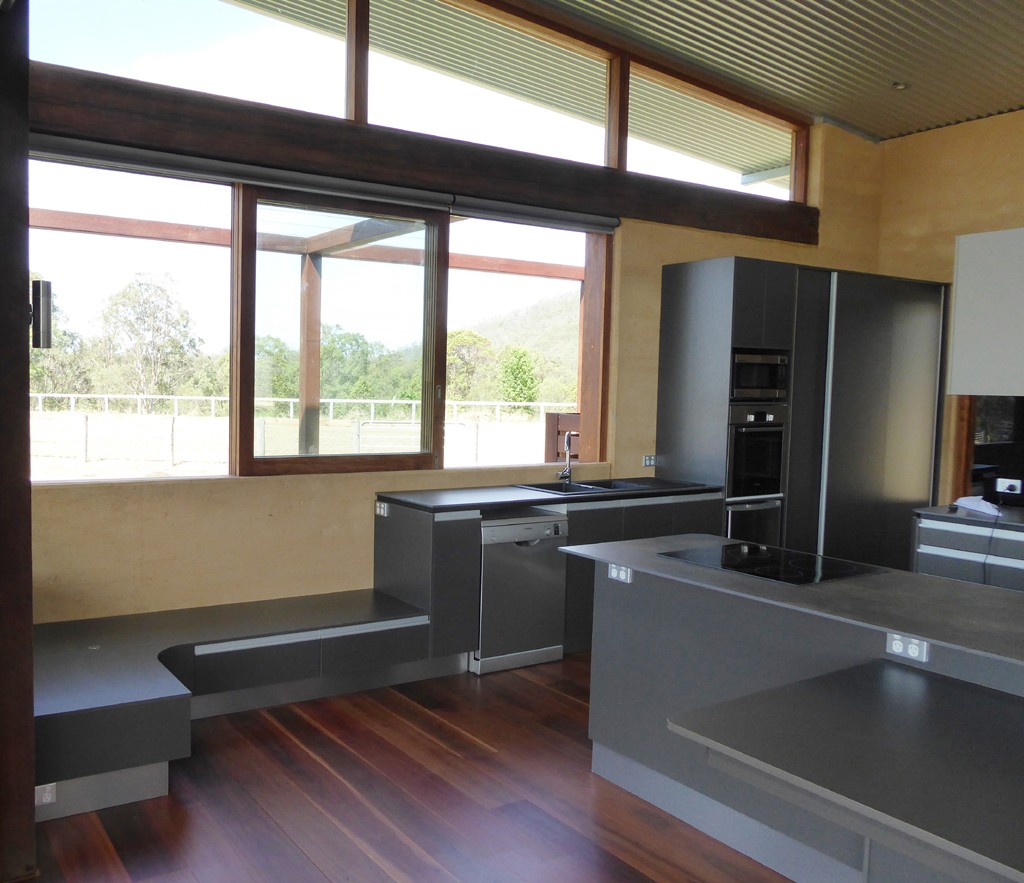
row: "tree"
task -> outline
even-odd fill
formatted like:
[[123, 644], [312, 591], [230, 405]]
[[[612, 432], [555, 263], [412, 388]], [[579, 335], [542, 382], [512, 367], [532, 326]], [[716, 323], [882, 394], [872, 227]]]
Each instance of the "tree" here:
[[110, 359], [125, 390], [140, 395], [173, 395], [190, 376], [200, 353], [201, 340], [195, 337], [188, 312], [172, 296], [165, 284], [145, 274], [138, 274], [132, 282], [110, 298], [103, 312], [103, 352]]
[[539, 385], [532, 356], [527, 349], [512, 346], [505, 349], [501, 356], [500, 387], [503, 400], [510, 402], [534, 402], [538, 400]]
[[475, 331], [461, 329], [449, 333], [447, 340], [447, 397], [453, 400], [467, 400], [483, 398], [481, 391], [481, 382], [492, 373], [495, 357], [491, 341]]
[[320, 351], [321, 363], [321, 397], [326, 398], [340, 398], [369, 397], [364, 395], [356, 395], [357, 386], [363, 389], [373, 361], [385, 355], [386, 351], [381, 344], [368, 341], [362, 334], [346, 331], [339, 325], [324, 325], [321, 329]]
[[[271, 336], [258, 336], [255, 341], [255, 396], [261, 398], [297, 399], [299, 392], [299, 355], [297, 350], [291, 348], [281, 339]], [[286, 404], [279, 403], [273, 407], [274, 413], [286, 415], [290, 412]]]

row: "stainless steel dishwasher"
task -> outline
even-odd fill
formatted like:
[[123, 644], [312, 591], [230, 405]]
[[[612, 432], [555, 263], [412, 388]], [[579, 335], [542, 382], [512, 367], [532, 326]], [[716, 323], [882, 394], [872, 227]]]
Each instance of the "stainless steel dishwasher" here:
[[558, 549], [566, 543], [568, 524], [565, 515], [538, 509], [521, 509], [481, 522], [481, 581], [479, 647], [470, 657], [470, 671], [480, 674], [560, 659], [563, 653], [566, 558]]

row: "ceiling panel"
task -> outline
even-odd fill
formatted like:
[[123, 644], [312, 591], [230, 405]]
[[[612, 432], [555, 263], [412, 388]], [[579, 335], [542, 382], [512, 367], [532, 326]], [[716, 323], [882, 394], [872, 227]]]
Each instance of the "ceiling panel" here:
[[[538, 0], [538, 4], [587, 21], [607, 32], [621, 34], [750, 94], [802, 113], [835, 121], [875, 138], [887, 138], [1023, 108], [1022, 69], [1024, 37], [1024, 2], [1018, 0], [718, 0]], [[905, 89], [895, 89], [893, 83], [907, 84]]]

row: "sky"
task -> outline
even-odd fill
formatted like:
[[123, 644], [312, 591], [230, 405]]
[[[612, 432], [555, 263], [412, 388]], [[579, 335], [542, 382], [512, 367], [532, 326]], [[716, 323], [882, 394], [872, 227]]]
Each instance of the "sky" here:
[[[33, 59], [337, 116], [343, 115], [345, 67], [343, 42], [216, 0], [32, 0], [29, 51]], [[56, 301], [68, 327], [95, 335], [103, 301], [144, 271], [163, 279], [188, 310], [207, 351], [216, 352], [228, 346], [228, 249], [36, 230], [31, 238], [31, 269], [52, 280]], [[370, 53], [370, 121], [595, 163], [601, 162], [604, 136], [600, 127], [375, 53]], [[33, 162], [30, 171], [31, 206], [228, 228], [231, 192], [224, 186]], [[418, 332], [410, 291], [412, 269], [367, 263], [349, 268], [343, 292], [325, 297], [324, 317], [392, 347], [407, 345]], [[583, 266], [584, 236], [578, 233], [474, 220], [452, 224], [452, 252], [509, 256]], [[573, 287], [564, 280], [531, 280], [495, 274], [451, 273], [449, 328], [468, 327]], [[629, 150], [649, 168], [663, 168], [669, 176], [692, 174], [694, 161], [631, 138]], [[264, 330], [290, 339], [296, 326], [294, 303], [282, 297], [273, 307], [269, 299], [259, 316]], [[293, 267], [286, 261], [264, 261], [266, 290], [296, 290]], [[698, 164], [720, 187], [735, 183], [736, 174]]]

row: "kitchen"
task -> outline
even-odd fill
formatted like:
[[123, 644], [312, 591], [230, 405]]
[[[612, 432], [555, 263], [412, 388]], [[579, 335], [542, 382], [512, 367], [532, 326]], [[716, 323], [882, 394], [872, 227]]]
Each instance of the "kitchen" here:
[[[953, 235], [1024, 225], [1024, 195], [1018, 192], [1022, 159], [1018, 150], [1022, 123], [1019, 112], [874, 145], [825, 122], [812, 131], [812, 151], [822, 163], [811, 183], [812, 198], [825, 212], [819, 247], [797, 246], [629, 220], [617, 234], [612, 296], [617, 318], [612, 343], [608, 460], [578, 469], [582, 479], [636, 474], [642, 455], [654, 451], [657, 354], [649, 342], [657, 339], [663, 265], [731, 255], [936, 280], [953, 278]], [[372, 503], [375, 492], [550, 480], [550, 468], [534, 467], [491, 473], [424, 475], [342, 475], [316, 481], [303, 477], [238, 482], [151, 483], [73, 488], [39, 487], [33, 489], [37, 609], [51, 620], [124, 613], [130, 599], [147, 610], [193, 602], [183, 585], [210, 585], [211, 571], [218, 575], [210, 590], [227, 599], [270, 597], [287, 590], [266, 573], [271, 548], [303, 549], [294, 574], [295, 584], [319, 585], [336, 564], [339, 548], [326, 549], [315, 540], [322, 524], [341, 521], [349, 527], [344, 546], [345, 571], [336, 577], [340, 589], [359, 589], [372, 580]], [[944, 429], [942, 500], [952, 496], [951, 440], [956, 434], [957, 407], [951, 402]], [[187, 537], [192, 554], [178, 583], [165, 576], [162, 562], [175, 559], [171, 535]], [[286, 514], [277, 544], [260, 543], [266, 513]], [[298, 494], [307, 501], [301, 512], [287, 505]], [[103, 523], [93, 517], [96, 510], [111, 514]], [[97, 547], [107, 550], [102, 558], [88, 552]], [[222, 562], [236, 561], [230, 574]]]

